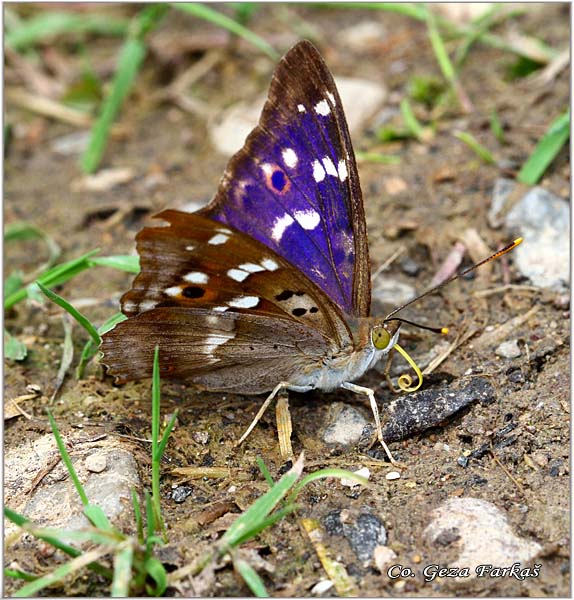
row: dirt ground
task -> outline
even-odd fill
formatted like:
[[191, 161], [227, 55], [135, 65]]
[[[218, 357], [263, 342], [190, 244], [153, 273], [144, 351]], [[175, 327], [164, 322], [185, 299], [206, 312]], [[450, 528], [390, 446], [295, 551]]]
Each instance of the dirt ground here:
[[[330, 448], [320, 440], [334, 400], [349, 404], [370, 418], [368, 409], [349, 392], [291, 396], [294, 452], [305, 451], [306, 472], [329, 465], [353, 470], [368, 465], [373, 486], [359, 492], [331, 479], [314, 483], [301, 494], [299, 511], [264, 532], [253, 546], [276, 570], [263, 578], [272, 596], [308, 596], [313, 585], [326, 576], [298, 520], [303, 516], [321, 520], [334, 510], [371, 511], [384, 523], [397, 562], [420, 572], [421, 565], [452, 560], [446, 549], [428, 544], [423, 534], [433, 510], [449, 498], [474, 497], [489, 501], [505, 511], [515, 533], [542, 545], [540, 577], [524, 581], [501, 579], [488, 586], [449, 587], [449, 581], [426, 582], [420, 577], [394, 582], [357, 558], [343, 537], [327, 536], [324, 542], [356, 581], [361, 596], [568, 596], [570, 588], [569, 405], [569, 304], [562, 293], [514, 289], [479, 297], [472, 293], [507, 283], [528, 284], [514, 271], [511, 256], [495, 265], [490, 275], [459, 281], [411, 308], [405, 317], [451, 327], [451, 340], [463, 329], [477, 332], [446, 359], [425, 385], [458, 380], [476, 373], [489, 378], [497, 399], [489, 404], [474, 404], [439, 426], [391, 446], [397, 458], [408, 466], [396, 481], [384, 477], [393, 468], [353, 449]], [[485, 220], [495, 180], [524, 162], [550, 122], [569, 102], [569, 73], [566, 68], [551, 84], [541, 85], [531, 77], [511, 80], [506, 75], [516, 56], [478, 44], [472, 48], [461, 74], [461, 83], [476, 109], [468, 116], [455, 109], [440, 118], [435, 136], [426, 144], [410, 139], [381, 146], [369, 128], [353, 138], [356, 150], [399, 155], [399, 165], [359, 163], [374, 270], [402, 246], [419, 268], [415, 279], [396, 262], [382, 275], [424, 290], [462, 232], [473, 227], [493, 250], [513, 237], [514, 232], [491, 229]], [[119, 121], [123, 134], [109, 143], [103, 167], [131, 167], [137, 175], [129, 182], [101, 192], [74, 191], [81, 176], [76, 157], [54, 153], [52, 141], [76, 129], [7, 105], [8, 119], [19, 126], [5, 157], [5, 223], [24, 220], [40, 227], [62, 245], [66, 261], [98, 247], [103, 255], [133, 253], [135, 233], [160, 209], [210, 199], [227, 161], [208, 143], [206, 118], [153, 96], [174, 74], [151, 56]], [[254, 459], [260, 455], [275, 478], [285, 471], [278, 450], [274, 414], [270, 411], [239, 451], [232, 445], [251, 420], [262, 399], [207, 393], [163, 382], [162, 409], [167, 415], [179, 408], [178, 423], [167, 448], [162, 479], [163, 509], [170, 541], [164, 560], [174, 569], [190, 562], [215, 539], [216, 526], [199, 526], [197, 516], [210, 507], [227, 504], [235, 514], [267, 489]], [[325, 10], [294, 7], [287, 9], [317, 34], [316, 42], [334, 74], [384, 81], [390, 93], [386, 104], [396, 109], [413, 74], [441, 77], [423, 24], [395, 14], [356, 10]], [[49, 430], [45, 413], [59, 366], [64, 333], [59, 309], [24, 301], [6, 314], [6, 327], [30, 347], [26, 361], [5, 363], [5, 400], [23, 396], [31, 383], [43, 393], [22, 405], [32, 418], [17, 417], [4, 422], [6, 451]], [[70, 371], [52, 409], [65, 436], [81, 428], [86, 435], [131, 436], [133, 440], [150, 437], [150, 381], [116, 387], [95, 360], [79, 382]], [[248, 100], [265, 90], [274, 65], [254, 49], [243, 44], [228, 53], [194, 88], [198, 98], [217, 112], [239, 100]], [[103, 268], [86, 271], [57, 290], [72, 303], [85, 300], [82, 311], [98, 325], [116, 311], [120, 295], [130, 287], [131, 275]], [[557, 48], [568, 47], [569, 6], [548, 3], [512, 20], [512, 26]], [[368, 19], [384, 24], [386, 35], [364, 51], [353, 51], [333, 44], [337, 31]], [[510, 334], [524, 351], [513, 361], [495, 356], [496, 342], [484, 343], [484, 334], [535, 307], [540, 308]], [[255, 14], [252, 27], [289, 46], [285, 12], [269, 5]], [[31, 270], [41, 262], [39, 243], [32, 242], [5, 247], [5, 275], [15, 268]], [[557, 195], [568, 198], [570, 186], [569, 154], [563, 151], [540, 184]], [[174, 466], [229, 466], [232, 478], [185, 481], [169, 473]], [[217, 572], [211, 594], [218, 596], [249, 596], [249, 590], [228, 566]], [[487, 165], [451, 134], [457, 129], [471, 132], [507, 166]], [[461, 467], [456, 458], [487, 443], [507, 424], [514, 423], [511, 440]], [[51, 588], [53, 595], [100, 595], [106, 593], [100, 581], [89, 577], [68, 582], [69, 588]], [[414, 356], [424, 356], [438, 342], [435, 335], [413, 330], [403, 343]], [[166, 18], [160, 32], [181, 30], [183, 25], [203, 36], [211, 27], [177, 15]], [[363, 379], [375, 389], [382, 410], [393, 397], [376, 370]], [[149, 446], [130, 440], [144, 483], [149, 481]], [[505, 127], [506, 145], [498, 144], [487, 125], [494, 108]], [[90, 49], [94, 60], [111, 56], [117, 42], [94, 39]], [[6, 561], [25, 563], [31, 547], [18, 545], [6, 549]], [[189, 484], [192, 492], [183, 504], [172, 501], [172, 485]], [[77, 358], [87, 337], [76, 326], [73, 333]], [[177, 68], [189, 66], [202, 50], [186, 53]], [[184, 581], [173, 595], [190, 594]], [[209, 433], [206, 441], [197, 432]]]

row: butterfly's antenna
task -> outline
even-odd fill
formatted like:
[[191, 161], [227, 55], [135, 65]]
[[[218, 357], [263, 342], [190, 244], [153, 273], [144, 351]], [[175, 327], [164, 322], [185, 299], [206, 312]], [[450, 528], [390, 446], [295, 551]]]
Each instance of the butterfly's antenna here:
[[406, 319], [400, 318], [394, 317], [396, 318], [386, 318], [384, 322], [396, 321], [402, 323], [408, 324], [416, 327], [430, 331], [434, 333], [447, 334], [449, 330], [445, 327], [432, 327], [411, 321]]
[[403, 319], [395, 318], [390, 318], [394, 315], [405, 308], [427, 296], [434, 293], [451, 282], [464, 276], [485, 264], [500, 257], [518, 246], [524, 239], [520, 237], [497, 252], [461, 272], [454, 275], [443, 282], [437, 285], [395, 309], [386, 316], [384, 320], [386, 322], [394, 320], [402, 321], [416, 326], [425, 329], [439, 333], [448, 333], [448, 328], [433, 328], [410, 322]]

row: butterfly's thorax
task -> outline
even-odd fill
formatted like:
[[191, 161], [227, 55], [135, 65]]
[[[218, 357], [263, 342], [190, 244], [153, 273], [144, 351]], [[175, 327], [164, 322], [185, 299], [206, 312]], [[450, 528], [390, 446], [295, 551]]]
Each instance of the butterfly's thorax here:
[[398, 336], [398, 332], [394, 332], [392, 341], [386, 349], [378, 350], [374, 345], [371, 334], [374, 326], [381, 320], [377, 318], [364, 318], [354, 319], [349, 317], [347, 321], [355, 343], [338, 349], [322, 358], [320, 362], [306, 367], [300, 374], [290, 380], [296, 387], [308, 387], [325, 391], [332, 391], [340, 387], [342, 383], [353, 381], [359, 378], [368, 370], [384, 355], [392, 348]]

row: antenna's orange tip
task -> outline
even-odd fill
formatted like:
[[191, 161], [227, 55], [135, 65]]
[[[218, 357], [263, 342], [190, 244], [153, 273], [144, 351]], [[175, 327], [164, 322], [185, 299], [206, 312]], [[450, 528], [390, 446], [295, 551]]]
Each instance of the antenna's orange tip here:
[[449, 333], [449, 329], [448, 327], [444, 327], [442, 328], [441, 329], [441, 333], [445, 335]]
[[520, 237], [513, 241], [514, 246], [516, 246], [522, 243], [524, 238]]

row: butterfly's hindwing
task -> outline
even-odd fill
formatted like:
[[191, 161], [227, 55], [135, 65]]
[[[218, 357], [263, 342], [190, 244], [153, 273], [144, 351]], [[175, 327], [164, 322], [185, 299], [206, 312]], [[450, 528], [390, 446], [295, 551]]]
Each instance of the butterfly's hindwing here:
[[311, 364], [319, 364], [325, 352], [325, 341], [319, 332], [298, 322], [261, 315], [236, 312], [216, 313], [206, 309], [196, 308], [169, 307], [152, 309], [122, 322], [104, 336], [102, 347], [105, 356], [104, 363], [110, 366], [110, 374], [115, 375], [119, 383], [134, 379], [150, 377], [156, 344], [160, 347], [160, 373], [162, 377], [194, 383], [212, 391], [238, 391], [242, 393], [260, 393], [268, 390], [270, 373], [275, 381], [288, 380]]
[[214, 200], [202, 213], [210, 218], [229, 225], [260, 241], [303, 272], [316, 284], [347, 314], [354, 316], [368, 316], [370, 301], [370, 274], [365, 219], [356, 164], [341, 101], [331, 75], [316, 49], [309, 42], [302, 42], [293, 48], [278, 65], [258, 127], [248, 137], [244, 147], [231, 159]]

